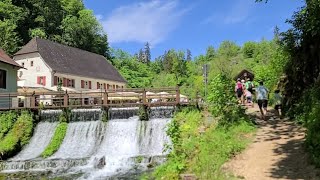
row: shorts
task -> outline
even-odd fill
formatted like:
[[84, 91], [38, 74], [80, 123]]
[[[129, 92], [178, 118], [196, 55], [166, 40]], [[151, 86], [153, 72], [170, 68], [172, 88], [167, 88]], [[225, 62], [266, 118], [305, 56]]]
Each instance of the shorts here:
[[282, 105], [275, 105], [275, 110], [282, 109]]
[[258, 100], [258, 104], [259, 108], [267, 108], [268, 104], [268, 100]]
[[243, 93], [242, 89], [237, 89], [237, 97], [240, 98], [242, 98], [240, 97], [244, 94]]
[[247, 96], [249, 97], [246, 97], [248, 102], [251, 102], [252, 100], [252, 96]]

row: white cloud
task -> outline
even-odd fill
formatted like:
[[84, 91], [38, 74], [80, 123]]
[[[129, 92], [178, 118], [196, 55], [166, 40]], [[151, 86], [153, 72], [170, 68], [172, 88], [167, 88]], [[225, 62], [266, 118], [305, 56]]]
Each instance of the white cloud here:
[[211, 24], [209, 23], [226, 24], [226, 25], [233, 24], [242, 23], [248, 20], [252, 11], [253, 7], [254, 9], [255, 2], [252, 0], [238, 0], [236, 1], [235, 1], [232, 7], [228, 10], [222, 12], [218, 12], [204, 19], [201, 23], [202, 24]]
[[95, 16], [98, 21], [101, 21], [103, 19], [103, 15], [99, 14], [95, 15]]
[[176, 0], [171, 1], [167, 0], [153, 0], [129, 5], [120, 7], [114, 10], [111, 14], [107, 19], [101, 21], [105, 31], [108, 33], [108, 38], [111, 43], [128, 42], [150, 42], [152, 46], [163, 41], [168, 35], [171, 32], [178, 26], [181, 18], [188, 10], [178, 8], [179, 2]]

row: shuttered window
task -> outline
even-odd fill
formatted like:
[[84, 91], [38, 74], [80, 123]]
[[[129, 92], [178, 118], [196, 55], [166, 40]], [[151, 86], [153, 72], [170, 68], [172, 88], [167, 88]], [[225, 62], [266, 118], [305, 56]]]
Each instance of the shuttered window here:
[[89, 81], [89, 89], [91, 89], [91, 81]]
[[57, 86], [58, 84], [58, 77], [56, 76], [54, 76], [54, 85]]
[[81, 80], [81, 88], [84, 88], [85, 87], [85, 83], [84, 80]]
[[106, 83], [103, 84], [105, 91], [106, 89]]
[[38, 76], [37, 79], [37, 84], [45, 86], [46, 84], [46, 76]]

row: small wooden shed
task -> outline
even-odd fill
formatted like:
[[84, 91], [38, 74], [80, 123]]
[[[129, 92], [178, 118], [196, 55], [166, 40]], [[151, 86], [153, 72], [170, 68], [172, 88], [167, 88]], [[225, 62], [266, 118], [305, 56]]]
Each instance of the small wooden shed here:
[[242, 79], [247, 80], [249, 77], [251, 81], [254, 79], [254, 74], [251, 72], [245, 69], [243, 70], [236, 76], [234, 78], [235, 82], [239, 77], [242, 81]]

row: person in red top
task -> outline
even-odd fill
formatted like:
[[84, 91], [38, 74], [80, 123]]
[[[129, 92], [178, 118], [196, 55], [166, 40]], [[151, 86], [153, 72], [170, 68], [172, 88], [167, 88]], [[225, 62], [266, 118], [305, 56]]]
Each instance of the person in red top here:
[[235, 86], [235, 90], [238, 100], [239, 103], [244, 104], [243, 96], [243, 92], [244, 88], [242, 83], [240, 79], [239, 80], [238, 78]]

